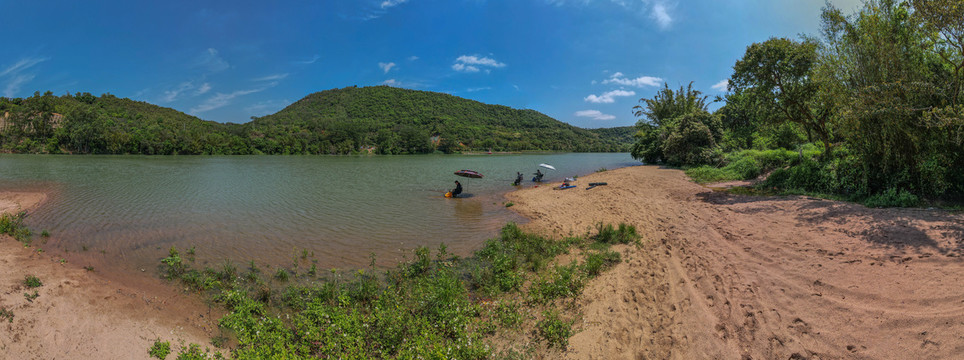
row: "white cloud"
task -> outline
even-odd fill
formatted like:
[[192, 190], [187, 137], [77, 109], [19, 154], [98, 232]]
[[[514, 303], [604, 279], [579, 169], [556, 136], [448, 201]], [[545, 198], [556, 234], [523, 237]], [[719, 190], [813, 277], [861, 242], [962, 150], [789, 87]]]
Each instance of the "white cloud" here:
[[490, 90], [493, 88], [489, 87], [478, 87], [476, 88], [470, 88], [466, 89], [466, 92], [474, 92], [481, 91]]
[[236, 91], [228, 94], [220, 93], [216, 93], [216, 95], [206, 100], [190, 110], [190, 113], [195, 114], [212, 110], [228, 105], [235, 98], [246, 95], [263, 91], [278, 84], [275, 82], [264, 87], [253, 89]]
[[419, 59], [421, 59], [417, 56], [413, 56], [415, 55], [408, 57], [407, 59], [410, 61], [415, 61]]
[[471, 73], [478, 72], [484, 67], [487, 73], [493, 68], [501, 68], [506, 66], [506, 64], [491, 58], [485, 57], [480, 57], [477, 55], [462, 55], [457, 58], [452, 66], [452, 70]]
[[172, 102], [176, 100], [181, 93], [188, 91], [195, 88], [194, 84], [190, 81], [187, 81], [180, 84], [176, 89], [164, 91], [164, 95], [161, 99], [162, 102]]
[[201, 95], [210, 91], [212, 87], [209, 83], [204, 83], [196, 90], [195, 95]]
[[23, 73], [30, 68], [44, 61], [48, 60], [48, 58], [33, 57], [28, 57], [22, 59], [0, 72], [0, 78], [6, 78], [7, 82], [3, 92], [5, 97], [15, 97], [23, 85], [33, 80], [36, 75], [29, 73]]
[[378, 65], [386, 74], [394, 67], [397, 65], [393, 62], [383, 63], [385, 62], [379, 62]]
[[12, 76], [4, 89], [4, 96], [9, 98], [13, 98], [20, 90], [22, 85], [31, 81], [36, 76], [32, 74], [24, 74], [20, 75]]
[[725, 92], [727, 90], [729, 82], [728, 79], [725, 79], [711, 86], [711, 88], [721, 92]]
[[585, 117], [590, 118], [594, 120], [598, 120], [602, 121], [615, 119], [615, 116], [609, 114], [605, 114], [597, 110], [581, 110], [583, 111], [578, 111], [574, 113], [575, 116], [580, 117]]
[[13, 74], [15, 75], [22, 71], [27, 69], [41, 62], [48, 60], [48, 58], [39, 58], [30, 57], [22, 59], [13, 65], [9, 67], [0, 73], [0, 78], [9, 74]]
[[604, 114], [598, 110], [582, 110], [580, 111], [576, 111], [575, 115], [581, 117], [586, 117], [595, 120], [611, 120], [616, 118], [614, 115]]
[[409, 0], [383, 0], [380, 5], [381, 9], [387, 9], [407, 2]]
[[291, 104], [290, 100], [284, 99], [286, 100], [269, 100], [256, 103], [245, 107], [244, 111], [248, 113], [252, 116], [263, 116], [269, 114], [274, 113], [282, 109], [289, 104]]
[[452, 65], [452, 69], [461, 72], [478, 72], [480, 68], [474, 67], [476, 66], [467, 65], [460, 63], [456, 63]]
[[584, 99], [584, 101], [595, 103], [614, 103], [615, 101], [614, 97], [618, 97], [633, 96], [637, 94], [633, 91], [619, 90], [614, 90], [602, 94], [597, 96], [598, 95], [591, 94]]
[[642, 87], [647, 86], [658, 86], [663, 80], [662, 78], [647, 76], [642, 76], [632, 79], [626, 78], [624, 74], [620, 72], [613, 73], [609, 79], [602, 81], [603, 84], [609, 84], [611, 83], [626, 86]]
[[200, 55], [195, 65], [211, 72], [219, 72], [227, 69], [230, 67], [229, 63], [220, 56], [218, 50], [209, 47], [202, 55]]
[[279, 74], [275, 74], [257, 78], [252, 79], [252, 81], [275, 81], [284, 79], [290, 74], [286, 73], [281, 73]]
[[659, 27], [664, 30], [669, 28], [673, 24], [673, 19], [668, 12], [667, 5], [661, 2], [656, 2], [653, 6], [651, 16], [656, 22]]
[[311, 59], [305, 60], [294, 61], [294, 63], [298, 64], [302, 64], [306, 65], [315, 63], [316, 62], [320, 59], [320, 56], [318, 55], [314, 55]]

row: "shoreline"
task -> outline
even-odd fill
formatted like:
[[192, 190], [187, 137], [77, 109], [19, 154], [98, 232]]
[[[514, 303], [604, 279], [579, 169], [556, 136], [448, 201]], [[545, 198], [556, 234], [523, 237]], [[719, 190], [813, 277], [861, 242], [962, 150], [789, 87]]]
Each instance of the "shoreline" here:
[[[634, 225], [643, 237], [641, 247], [620, 245], [623, 261], [587, 284], [574, 309], [579, 314], [567, 351], [555, 354], [570, 358], [763, 358], [814, 357], [829, 358], [950, 357], [964, 350], [964, 342], [957, 334], [964, 332], [964, 260], [964, 215], [938, 210], [910, 209], [869, 209], [860, 205], [799, 196], [773, 197], [735, 195], [694, 183], [680, 171], [649, 166], [635, 166], [581, 175], [570, 190], [552, 190], [553, 183], [511, 191], [503, 197], [514, 204], [509, 209], [528, 220], [520, 225], [524, 230], [558, 238], [587, 233], [598, 223]], [[30, 358], [90, 357], [119, 358], [145, 353], [155, 339], [183, 341], [209, 347], [223, 310], [206, 306], [198, 299], [159, 279], [150, 279], [157, 286], [125, 286], [70, 264], [62, 264], [51, 254], [39, 253], [4, 235], [0, 239], [0, 265], [9, 270], [0, 275], [0, 305], [14, 313], [13, 323], [0, 323], [0, 350]], [[23, 296], [25, 275], [37, 275], [44, 284], [33, 302]], [[589, 182], [609, 183], [587, 190]]]
[[[0, 267], [6, 270], [0, 273], [0, 307], [12, 313], [13, 319], [0, 318], [0, 350], [7, 354], [18, 355], [22, 358], [137, 358], [137, 354], [147, 355], [147, 351], [155, 339], [177, 338], [189, 343], [208, 344], [211, 337], [217, 333], [217, 319], [221, 314], [221, 310], [204, 305], [196, 297], [185, 296], [175, 288], [157, 278], [134, 287], [110, 280], [99, 274], [96, 268], [90, 271], [70, 262], [62, 263], [61, 257], [45, 252], [38, 252], [36, 246], [27, 247], [8, 235], [0, 235]], [[0, 213], [14, 213], [21, 210], [30, 211], [42, 205], [47, 194], [36, 192], [0, 192]], [[24, 295], [28, 290], [23, 283], [27, 275], [36, 276], [44, 284], [29, 291], [37, 291], [37, 297], [30, 299]]]

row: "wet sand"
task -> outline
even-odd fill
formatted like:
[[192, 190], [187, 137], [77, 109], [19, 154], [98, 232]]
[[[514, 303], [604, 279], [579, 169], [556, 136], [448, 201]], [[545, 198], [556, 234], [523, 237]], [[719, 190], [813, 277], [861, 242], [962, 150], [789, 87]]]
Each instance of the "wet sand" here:
[[[209, 344], [212, 336], [217, 335], [216, 320], [222, 314], [216, 309], [210, 309], [195, 297], [185, 295], [161, 280], [154, 280], [146, 286], [132, 287], [105, 279], [95, 268], [93, 272], [86, 271], [81, 264], [60, 263], [61, 257], [49, 252], [40, 252], [39, 235], [34, 235], [34, 246], [26, 247], [7, 235], [0, 236], [0, 306], [12, 312], [14, 320], [0, 319], [0, 359], [148, 359], [147, 351], [155, 339], [172, 342], [172, 349], [178, 349], [180, 339], [187, 343]], [[0, 196], [0, 209], [4, 212], [29, 211], [41, 205], [45, 198], [44, 193], [2, 192]], [[28, 289], [22, 284], [27, 275], [37, 276], [44, 285], [35, 289]], [[39, 296], [30, 301], [23, 294], [35, 291]]]
[[[805, 197], [763, 197], [734, 195], [692, 183], [681, 171], [642, 165], [579, 177], [578, 188], [552, 191], [548, 185], [507, 194], [513, 209], [532, 220], [526, 229], [554, 235], [584, 234], [597, 222], [634, 224], [643, 236], [643, 247], [624, 249], [624, 262], [590, 283], [578, 302], [583, 314], [565, 356], [574, 359], [932, 359], [959, 358], [964, 352], [964, 228], [964, 215], [938, 210], [912, 209], [870, 209], [860, 205]], [[607, 186], [586, 190], [588, 182], [608, 182]]]

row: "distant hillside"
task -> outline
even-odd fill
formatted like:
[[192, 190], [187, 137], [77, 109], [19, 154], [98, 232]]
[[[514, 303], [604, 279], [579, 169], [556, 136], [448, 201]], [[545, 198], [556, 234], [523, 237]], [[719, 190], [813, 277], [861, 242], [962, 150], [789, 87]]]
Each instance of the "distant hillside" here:
[[275, 114], [256, 119], [246, 124], [225, 124], [203, 120], [176, 110], [106, 94], [98, 97], [87, 93], [58, 96], [48, 93], [21, 99], [0, 98], [0, 151], [23, 153], [185, 154], [340, 154], [363, 153], [393, 154], [495, 150], [500, 151], [546, 150], [563, 151], [627, 151], [632, 141], [632, 127], [586, 130], [563, 123], [533, 110], [518, 110], [503, 106], [485, 104], [445, 94], [378, 86], [374, 87], [334, 89], [309, 95]]
[[371, 148], [374, 152], [386, 154], [431, 152], [436, 150], [447, 152], [470, 150], [520, 151], [524, 150], [587, 151], [627, 151], [632, 139], [621, 138], [619, 130], [611, 133], [581, 129], [559, 121], [533, 110], [520, 110], [498, 105], [490, 105], [442, 93], [411, 90], [383, 86], [357, 88], [353, 87], [323, 91], [309, 95], [275, 114], [256, 119], [247, 125], [252, 132], [277, 143], [319, 145], [320, 149], [309, 148], [308, 152], [344, 153], [360, 147]]

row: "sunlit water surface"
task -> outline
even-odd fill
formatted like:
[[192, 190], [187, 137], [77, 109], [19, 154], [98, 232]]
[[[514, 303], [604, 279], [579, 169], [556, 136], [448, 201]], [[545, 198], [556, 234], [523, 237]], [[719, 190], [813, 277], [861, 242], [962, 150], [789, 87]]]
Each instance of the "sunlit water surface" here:
[[[119, 269], [154, 269], [172, 245], [184, 250], [194, 245], [199, 263], [217, 263], [225, 259], [244, 264], [251, 260], [270, 265], [292, 264], [305, 252], [323, 268], [367, 266], [372, 253], [383, 266], [409, 255], [411, 249], [422, 244], [434, 248], [443, 243], [455, 254], [467, 255], [509, 221], [525, 221], [506, 207], [503, 194], [516, 188], [510, 185], [518, 170], [526, 175], [525, 187], [532, 186], [531, 175], [540, 163], [549, 163], [559, 170], [547, 170], [546, 181], [561, 181], [564, 177], [588, 174], [602, 168], [611, 169], [639, 164], [627, 154], [563, 154], [386, 156], [368, 157], [291, 156], [241, 156], [219, 157], [164, 156], [84, 156], [0, 155], [0, 190], [38, 190], [48, 192], [48, 200], [28, 217], [27, 225], [35, 231], [48, 230], [51, 238], [33, 237], [37, 247], [68, 252], [73, 259]], [[460, 180], [468, 197], [456, 199], [444, 199], [443, 192], [453, 187], [455, 180]], [[485, 175], [482, 179], [457, 178], [452, 172], [462, 169], [473, 169]]]

